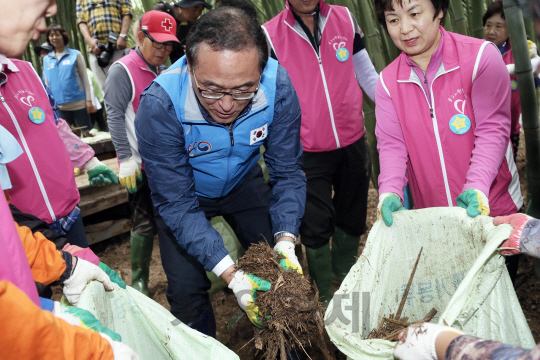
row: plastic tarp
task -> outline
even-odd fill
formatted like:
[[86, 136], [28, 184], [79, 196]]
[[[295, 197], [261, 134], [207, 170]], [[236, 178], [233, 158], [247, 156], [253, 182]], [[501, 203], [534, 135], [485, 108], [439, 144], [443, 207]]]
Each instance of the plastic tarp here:
[[402, 211], [394, 213], [394, 224], [388, 228], [380, 218], [373, 226], [362, 254], [334, 295], [325, 314], [325, 325], [330, 338], [341, 351], [352, 359], [393, 359], [394, 342], [382, 340], [364, 340], [377, 325], [380, 318], [396, 313], [421, 246], [423, 250], [401, 317], [408, 317], [410, 322], [421, 320], [433, 307], [439, 312], [432, 321], [458, 328], [467, 334], [495, 340], [529, 349], [536, 345], [522, 311], [506, 268], [504, 259], [496, 250], [509, 235], [512, 228], [508, 225], [493, 226], [491, 217], [481, 216], [470, 218], [464, 209], [454, 207]]
[[176, 359], [189, 360], [239, 359], [237, 355], [215, 339], [190, 328], [177, 319], [167, 310], [156, 302], [128, 286], [125, 290], [115, 284], [115, 290], [111, 292], [105, 292], [103, 285], [95, 280], [85, 288], [78, 303], [78, 307], [88, 310], [100, 321], [102, 325], [121, 335], [122, 341], [136, 351], [141, 360], [151, 359], [156, 360]]

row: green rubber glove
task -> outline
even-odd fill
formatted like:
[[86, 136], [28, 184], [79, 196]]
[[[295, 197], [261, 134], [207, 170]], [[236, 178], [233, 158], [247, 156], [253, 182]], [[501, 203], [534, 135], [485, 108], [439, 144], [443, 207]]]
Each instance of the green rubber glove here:
[[475, 217], [479, 215], [489, 215], [490, 211], [487, 197], [482, 191], [475, 189], [468, 189], [458, 196], [456, 201], [458, 206], [463, 208], [467, 210], [467, 214], [471, 217]]
[[393, 220], [392, 213], [396, 211], [406, 210], [406, 209], [401, 202], [399, 196], [394, 193], [384, 193], [379, 196], [378, 213], [378, 218], [382, 217], [385, 225], [389, 227], [393, 224]]
[[271, 283], [267, 281], [250, 274], [246, 274], [241, 270], [237, 270], [228, 287], [233, 291], [241, 308], [245, 311], [248, 318], [254, 325], [260, 328], [264, 326], [261, 319], [262, 315], [259, 310], [258, 306], [255, 304], [257, 291], [269, 291], [271, 287]]
[[115, 283], [121, 287], [121, 288], [126, 289], [126, 283], [122, 280], [118, 274], [107, 265], [101, 262], [99, 262], [99, 268], [101, 268], [109, 277], [112, 282]]
[[79, 321], [78, 325], [82, 327], [90, 329], [100, 333], [106, 334], [115, 341], [121, 341], [122, 339], [120, 335], [112, 331], [106, 327], [102, 325], [98, 319], [90, 312], [81, 308], [73, 306], [65, 306], [55, 301], [54, 316], [62, 319], [66, 321], [71, 324], [75, 321]]
[[90, 185], [93, 186], [104, 186], [108, 185], [112, 183], [117, 184], [119, 183], [118, 179], [115, 173], [106, 166], [104, 165], [100, 165], [95, 168], [91, 170], [87, 171]]

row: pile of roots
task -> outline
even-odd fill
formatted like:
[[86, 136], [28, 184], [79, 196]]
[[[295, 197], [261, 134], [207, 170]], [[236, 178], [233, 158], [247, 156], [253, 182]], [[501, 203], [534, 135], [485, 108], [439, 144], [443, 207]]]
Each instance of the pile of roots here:
[[292, 351], [303, 352], [314, 343], [318, 346], [327, 359], [331, 359], [327, 344], [328, 338], [325, 331], [323, 321], [324, 309], [319, 300], [317, 288], [311, 285], [308, 278], [292, 269], [286, 270], [278, 264], [284, 257], [266, 244], [257, 244], [251, 246], [246, 253], [239, 261], [237, 267], [243, 270], [246, 274], [250, 273], [262, 279], [269, 281], [272, 285], [269, 292], [258, 291], [256, 297], [256, 305], [258, 305], [264, 327], [255, 331], [254, 340], [256, 349], [264, 352], [264, 359], [276, 359], [279, 352], [281, 359], [286, 359], [286, 352]]

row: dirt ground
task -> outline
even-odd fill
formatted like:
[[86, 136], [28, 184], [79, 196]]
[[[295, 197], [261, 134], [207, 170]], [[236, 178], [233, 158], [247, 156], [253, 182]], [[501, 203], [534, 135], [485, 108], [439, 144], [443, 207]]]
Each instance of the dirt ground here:
[[[242, 360], [260, 358], [260, 353], [257, 357], [251, 341], [253, 334], [253, 329], [245, 315], [234, 325], [235, 319], [242, 314], [237, 304], [235, 296], [229, 291], [222, 290], [212, 295], [212, 302], [216, 317], [217, 327], [217, 339], [239, 355]], [[530, 258], [522, 257], [518, 273], [517, 286], [517, 294], [536, 342], [540, 342], [540, 313], [538, 309], [540, 305], [540, 281], [535, 278], [532, 271], [533, 263]], [[118, 272], [128, 285], [131, 281], [130, 258], [130, 247], [128, 237], [122, 237], [97, 244], [91, 247], [102, 261]], [[158, 243], [156, 238], [153, 251], [150, 273], [149, 289], [150, 297], [168, 309], [169, 307], [166, 297], [167, 280], [162, 268]], [[376, 211], [378, 192], [372, 186], [369, 191], [368, 218], [367, 223], [369, 230], [376, 219]], [[523, 134], [517, 162], [522, 186], [522, 194], [526, 197], [525, 155]], [[322, 358], [316, 346], [312, 349], [307, 349], [309, 355], [314, 360]], [[305, 273], [308, 271], [305, 256], [299, 256]], [[360, 255], [367, 238], [367, 234], [362, 236], [359, 251]]]

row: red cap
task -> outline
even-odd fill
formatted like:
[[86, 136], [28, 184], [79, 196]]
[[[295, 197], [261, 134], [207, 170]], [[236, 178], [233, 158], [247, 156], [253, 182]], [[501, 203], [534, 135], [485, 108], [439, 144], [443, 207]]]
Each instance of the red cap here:
[[177, 27], [175, 19], [170, 15], [164, 12], [153, 10], [145, 13], [141, 20], [141, 30], [148, 32], [155, 42], [161, 43], [174, 41], [175, 42], [179, 42], [176, 36], [176, 31]]

